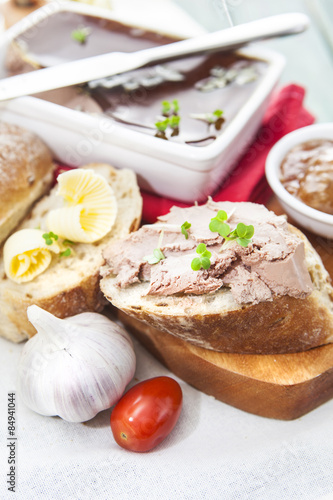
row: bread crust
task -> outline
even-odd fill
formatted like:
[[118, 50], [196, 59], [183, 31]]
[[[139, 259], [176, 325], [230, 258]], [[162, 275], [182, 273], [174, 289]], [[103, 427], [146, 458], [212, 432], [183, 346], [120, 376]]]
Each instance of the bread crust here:
[[306, 262], [314, 288], [313, 292], [304, 299], [287, 296], [278, 296], [269, 301], [240, 306], [233, 301], [229, 290], [225, 288], [203, 296], [180, 294], [176, 296], [158, 297], [144, 296], [146, 283], [132, 285], [122, 290], [116, 286], [114, 276], [106, 276], [101, 282], [101, 289], [108, 300], [116, 307], [132, 317], [152, 326], [157, 329], [173, 335], [200, 347], [226, 353], [253, 354], [272, 354], [301, 352], [315, 347], [333, 342], [333, 291], [329, 276], [318, 255], [304, 235], [296, 228], [289, 226], [290, 231], [297, 234], [305, 243]]
[[6, 289], [2, 290], [1, 299], [5, 308], [1, 307], [1, 313], [0, 317], [3, 322], [1, 329], [2, 336], [14, 342], [20, 342], [35, 335], [36, 331], [32, 325], [27, 319], [26, 311], [30, 305], [35, 304], [58, 317], [64, 318], [87, 311], [101, 312], [106, 305], [106, 301], [101, 293], [99, 285], [99, 272], [97, 271], [80, 282], [78, 285], [70, 287], [54, 295], [46, 295], [37, 300], [27, 296], [22, 295], [19, 290]]
[[54, 180], [53, 173], [54, 167], [50, 151], [40, 138], [33, 133], [16, 125], [0, 122], [0, 244], [25, 216], [34, 202], [49, 190]]
[[226, 353], [253, 354], [271, 354], [299, 352], [332, 342], [333, 336], [332, 316], [320, 303], [320, 296], [315, 292], [305, 299], [297, 299], [290, 297], [279, 297], [270, 302], [264, 302], [221, 314], [208, 314], [176, 315], [155, 312], [134, 308], [124, 308], [113, 296], [107, 296], [109, 301], [128, 315], [167, 333], [171, 334], [200, 347]]
[[[88, 311], [101, 312], [107, 302], [100, 290], [100, 268], [103, 263], [102, 250], [107, 244], [116, 239], [125, 237], [128, 233], [137, 229], [141, 223], [142, 200], [134, 172], [124, 169], [119, 171], [109, 165], [101, 164], [89, 164], [85, 168], [92, 168], [102, 175], [107, 174], [109, 182], [113, 187], [118, 206], [117, 217], [114, 225], [110, 232], [102, 239], [92, 244], [77, 244], [74, 248], [75, 256], [70, 258], [56, 259], [47, 270], [31, 282], [20, 284], [10, 281], [4, 274], [2, 256], [0, 260], [0, 323], [0, 335], [14, 342], [19, 342], [32, 336], [37, 332], [27, 319], [26, 311], [28, 306], [35, 304], [58, 317], [62, 318]], [[17, 229], [25, 227], [35, 227], [47, 214], [54, 204], [55, 189], [50, 194], [39, 201], [34, 209], [25, 220]]]

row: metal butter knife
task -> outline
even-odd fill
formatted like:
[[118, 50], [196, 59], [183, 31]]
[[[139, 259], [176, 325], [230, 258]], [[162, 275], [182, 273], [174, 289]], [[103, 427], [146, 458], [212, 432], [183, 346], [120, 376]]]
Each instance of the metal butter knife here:
[[114, 52], [65, 63], [0, 80], [0, 101], [6, 100], [25, 95], [29, 95], [49, 90], [87, 82], [126, 72], [155, 63], [159, 63], [181, 58], [205, 53], [237, 49], [252, 42], [278, 37], [300, 33], [307, 29], [309, 25], [309, 18], [303, 13], [288, 13], [265, 18], [215, 32], [205, 34], [184, 40], [152, 48], [129, 53]]

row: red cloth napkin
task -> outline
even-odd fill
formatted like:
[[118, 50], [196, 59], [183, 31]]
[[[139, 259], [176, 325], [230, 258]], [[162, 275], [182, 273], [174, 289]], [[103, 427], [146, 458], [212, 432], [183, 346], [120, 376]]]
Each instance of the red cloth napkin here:
[[[288, 133], [299, 128], [312, 124], [315, 120], [313, 115], [303, 107], [305, 88], [295, 84], [289, 84], [275, 94], [267, 110], [260, 128], [254, 141], [243, 156], [228, 178], [212, 196], [214, 201], [250, 201], [265, 204], [272, 193], [265, 179], [265, 160], [272, 146], [281, 138]], [[170, 208], [174, 205], [185, 207], [190, 205], [156, 195], [142, 190], [143, 204], [143, 222], [151, 223], [156, 221], [156, 218], [169, 212]]]

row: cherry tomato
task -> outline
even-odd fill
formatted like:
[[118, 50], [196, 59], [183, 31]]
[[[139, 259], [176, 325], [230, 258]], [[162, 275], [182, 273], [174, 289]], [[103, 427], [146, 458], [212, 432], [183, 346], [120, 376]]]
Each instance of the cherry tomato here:
[[110, 420], [112, 433], [119, 446], [132, 451], [141, 452], [145, 452], [150, 450], [155, 447], [166, 438], [175, 426], [181, 412], [182, 404], [182, 391], [180, 385], [172, 378], [165, 376], [161, 376], [146, 380], [132, 387], [118, 402], [112, 411]]

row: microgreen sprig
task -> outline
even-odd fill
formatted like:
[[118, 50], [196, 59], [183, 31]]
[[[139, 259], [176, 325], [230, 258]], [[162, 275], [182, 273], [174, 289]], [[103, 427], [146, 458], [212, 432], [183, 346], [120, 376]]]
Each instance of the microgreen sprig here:
[[180, 116], [176, 115], [172, 115], [172, 116], [168, 118], [168, 125], [173, 129], [179, 128], [180, 118]]
[[223, 111], [219, 109], [217, 109], [212, 112], [206, 113], [194, 113], [190, 114], [190, 117], [199, 120], [206, 122], [209, 125], [214, 125], [217, 130], [221, 130], [220, 129], [224, 121], [223, 115]]
[[42, 236], [45, 240], [46, 245], [52, 245], [53, 243], [53, 239], [54, 241], [58, 240], [58, 235], [54, 234], [51, 230], [49, 233], [44, 233]]
[[71, 255], [72, 255], [72, 249], [68, 247], [76, 244], [70, 240], [66, 239], [62, 242], [63, 246], [67, 247], [65, 250], [60, 253], [60, 257], [67, 257]]
[[181, 231], [182, 233], [185, 237], [185, 239], [188, 239], [189, 235], [188, 234], [188, 230], [191, 226], [191, 223], [190, 223], [186, 221], [181, 225]]
[[71, 255], [71, 250], [72, 249], [68, 248], [67, 249], [60, 253], [60, 257], [67, 257]]
[[152, 265], [156, 264], [162, 260], [166, 258], [160, 248], [161, 246], [162, 241], [164, 233], [164, 231], [161, 231], [161, 232], [158, 243], [157, 248], [154, 249], [152, 254], [147, 256], [144, 256], [143, 259], [145, 261]]
[[254, 233], [254, 229], [253, 225], [246, 225], [243, 223], [238, 223], [235, 229], [231, 232], [230, 226], [225, 222], [228, 218], [227, 214], [224, 210], [220, 210], [215, 217], [210, 220], [209, 229], [213, 232], [217, 232], [227, 241], [231, 241], [236, 240], [239, 245], [246, 247], [252, 241], [251, 239]]
[[236, 239], [237, 243], [243, 247], [247, 247], [250, 242], [251, 244], [253, 233], [254, 235], [254, 229], [253, 225], [246, 225], [242, 223], [238, 223], [237, 226], [231, 234], [233, 235], [231, 239]]
[[180, 118], [180, 116], [176, 115], [172, 115], [172, 116], [159, 121], [155, 122], [155, 126], [160, 133], [165, 133], [168, 127], [174, 132], [179, 130]]
[[66, 239], [63, 241], [63, 244], [67, 246], [70, 245], [75, 245], [75, 243], [73, 241]]
[[155, 123], [155, 127], [156, 127], [158, 131], [163, 132], [165, 132], [169, 124], [169, 118], [164, 119], [166, 120], [161, 120]]
[[209, 229], [213, 232], [218, 232], [223, 238], [227, 238], [230, 233], [230, 226], [225, 222], [228, 218], [227, 213], [223, 210], [219, 210], [216, 216], [217, 217], [212, 218], [209, 225]]
[[179, 111], [179, 103], [177, 99], [173, 99], [171, 103], [170, 102], [165, 100], [163, 101], [162, 102], [162, 115], [164, 116], [177, 115]]
[[87, 27], [81, 26], [80, 25], [77, 29], [73, 30], [71, 34], [71, 38], [81, 44], [85, 44], [87, 40], [87, 38], [90, 34], [91, 33], [91, 29]]
[[[44, 233], [42, 236], [45, 240], [46, 245], [52, 245], [54, 241], [56, 241], [60, 238], [58, 237], [59, 236], [51, 231], [48, 233]], [[67, 239], [65, 239], [61, 244], [68, 247], [64, 250], [65, 251], [60, 252], [59, 257], [67, 257], [71, 255], [72, 254], [72, 250], [67, 246], [69, 245], [74, 245], [75, 243]]]
[[165, 257], [162, 251], [158, 248], [157, 248], [153, 250], [153, 254], [148, 256], [146, 256], [142, 259], [144, 260], [148, 262], [148, 263], [152, 265], [157, 264], [161, 260], [165, 259]]
[[222, 117], [223, 113], [223, 111], [219, 109], [218, 109], [207, 115], [208, 116], [207, 120], [211, 123], [215, 123], [216, 121]]
[[155, 126], [157, 130], [156, 136], [160, 138], [167, 139], [166, 132], [169, 127], [172, 131], [171, 136], [176, 136], [179, 134], [180, 116], [178, 115], [179, 109], [179, 105], [178, 100], [174, 99], [172, 102], [166, 101], [162, 101], [162, 116], [165, 118], [155, 122]]
[[207, 249], [205, 243], [201, 243], [197, 246], [196, 251], [199, 255], [199, 257], [196, 257], [192, 260], [191, 265], [192, 270], [197, 271], [201, 269], [202, 268], [206, 270], [210, 267], [211, 264], [210, 259], [212, 254]]

